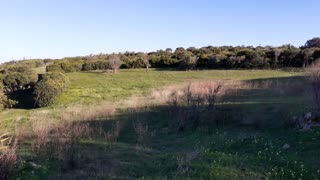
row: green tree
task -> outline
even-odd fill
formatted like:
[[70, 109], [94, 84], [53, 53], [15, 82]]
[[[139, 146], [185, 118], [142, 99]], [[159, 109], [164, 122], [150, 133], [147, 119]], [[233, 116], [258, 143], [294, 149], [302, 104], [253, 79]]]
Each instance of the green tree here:
[[306, 42], [305, 47], [306, 48], [312, 48], [312, 47], [316, 48], [320, 48], [320, 37], [316, 37], [316, 38], [311, 39]]
[[35, 86], [34, 91], [34, 95], [35, 105], [39, 107], [44, 107], [49, 105], [53, 103], [57, 97], [63, 93], [66, 89], [68, 85], [68, 81], [67, 77], [63, 74], [58, 72], [51, 72], [53, 73], [48, 73], [43, 76], [42, 80], [39, 81]]

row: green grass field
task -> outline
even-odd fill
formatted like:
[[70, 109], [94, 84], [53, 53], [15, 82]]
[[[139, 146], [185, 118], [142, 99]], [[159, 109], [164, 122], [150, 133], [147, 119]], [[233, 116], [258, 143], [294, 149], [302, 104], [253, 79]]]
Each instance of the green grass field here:
[[[116, 108], [122, 108], [115, 115], [107, 118], [95, 119], [88, 121], [92, 127], [98, 127], [103, 130], [110, 129], [111, 124], [118, 121], [122, 123], [122, 128], [117, 141], [112, 143], [108, 141], [96, 131], [93, 137], [81, 140], [78, 156], [78, 163], [75, 168], [71, 170], [61, 169], [63, 162], [48, 158], [44, 156], [35, 156], [31, 151], [29, 141], [24, 142], [20, 152], [25, 162], [20, 164], [14, 177], [22, 179], [127, 179], [320, 179], [320, 160], [318, 156], [320, 131], [316, 130], [305, 132], [289, 129], [284, 126], [284, 122], [289, 118], [313, 110], [312, 98], [303, 71], [290, 70], [220, 70], [183, 72], [185, 71], [162, 71], [152, 70], [147, 73], [142, 69], [137, 70], [122, 70], [116, 74], [98, 72], [76, 73], [68, 74], [71, 82], [69, 89], [51, 106], [46, 108], [25, 110], [21, 109], [14, 109], [1, 112], [0, 116], [2, 129], [15, 127], [16, 122], [27, 123], [30, 115], [45, 111], [58, 114], [68, 107], [81, 104], [92, 107], [104, 101], [116, 104]], [[165, 86], [191, 81], [201, 81], [203, 80], [239, 80], [255, 84], [254, 88], [244, 90], [235, 95], [229, 95], [219, 106], [219, 115], [209, 114], [207, 118], [218, 118], [222, 123], [210, 129], [200, 129], [178, 132], [171, 130], [168, 126], [171, 117], [166, 113], [167, 109], [164, 105], [149, 105], [133, 111], [120, 107], [119, 101], [135, 96], [148, 97], [152, 90]], [[149, 128], [143, 142], [139, 141], [132, 124], [137, 121], [142, 122]], [[27, 162], [33, 162], [42, 166], [36, 170], [33, 170]], [[283, 149], [284, 144], [290, 144], [290, 149]]]
[[[71, 82], [69, 89], [62, 96], [57, 99], [56, 103], [49, 107], [43, 109], [50, 109], [60, 107], [65, 107], [71, 104], [94, 104], [100, 101], [116, 101], [127, 98], [133, 95], [139, 96], [144, 95], [151, 91], [152, 89], [167, 85], [187, 82], [191, 80], [219, 80], [223, 79], [228, 80], [245, 80], [262, 79], [286, 77], [301, 76], [303, 72], [277, 70], [226, 70], [204, 71], [193, 71], [189, 72], [179, 71], [163, 71], [151, 70], [150, 72], [146, 73], [144, 69], [139, 69], [135, 70], [122, 70], [117, 74], [98, 72], [73, 73], [68, 74]], [[22, 109], [13, 109], [0, 112], [0, 129], [9, 128], [14, 127], [17, 120], [21, 119], [28, 118], [31, 113], [35, 111], [40, 111], [37, 109], [26, 110]], [[44, 67], [35, 69], [35, 71], [43, 73]]]

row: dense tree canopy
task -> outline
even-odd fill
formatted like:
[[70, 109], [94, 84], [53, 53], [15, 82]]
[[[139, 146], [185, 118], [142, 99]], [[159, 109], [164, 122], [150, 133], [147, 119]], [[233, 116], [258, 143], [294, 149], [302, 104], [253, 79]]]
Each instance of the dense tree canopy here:
[[115, 56], [117, 61], [122, 63], [120, 68], [145, 68], [150, 66], [154, 68], [175, 68], [183, 70], [202, 69], [255, 69], [272, 68], [295, 67], [303, 67], [307, 66], [320, 57], [320, 38], [314, 38], [307, 41], [305, 45], [300, 48], [295, 47], [291, 45], [285, 45], [278, 47], [264, 46], [266, 47], [238, 46], [234, 47], [230, 46], [225, 46], [217, 47], [209, 46], [200, 48], [192, 47], [187, 48], [179, 47], [174, 50], [168, 48], [165, 50], [160, 50], [153, 52], [146, 53], [138, 52], [127, 52], [116, 54], [105, 54], [91, 55], [83, 57], [66, 58], [56, 61], [52, 65], [47, 67], [47, 71], [69, 72], [80, 71], [113, 69]]

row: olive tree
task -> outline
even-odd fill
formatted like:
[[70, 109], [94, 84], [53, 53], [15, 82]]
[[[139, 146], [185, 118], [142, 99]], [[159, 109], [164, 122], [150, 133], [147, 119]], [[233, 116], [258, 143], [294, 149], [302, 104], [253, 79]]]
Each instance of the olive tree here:
[[116, 73], [118, 69], [119, 69], [122, 64], [122, 62], [119, 55], [114, 53], [112, 55], [111, 54], [109, 58], [110, 64], [110, 66], [113, 71], [113, 73]]
[[149, 58], [147, 54], [143, 53], [140, 53], [139, 56], [142, 61], [144, 64], [146, 68], [146, 71], [148, 71], [150, 66]]

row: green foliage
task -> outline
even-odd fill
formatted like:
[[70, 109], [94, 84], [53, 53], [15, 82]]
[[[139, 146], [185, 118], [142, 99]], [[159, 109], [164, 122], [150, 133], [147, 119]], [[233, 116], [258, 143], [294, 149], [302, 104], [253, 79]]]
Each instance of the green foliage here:
[[53, 103], [56, 98], [63, 92], [65, 91], [68, 85], [68, 81], [67, 77], [63, 74], [58, 72], [54, 72], [52, 73], [48, 73], [43, 76], [42, 80], [40, 80], [35, 86], [34, 91], [35, 99], [34, 97], [35, 103], [35, 105], [41, 107], [47, 106]]
[[199, 58], [195, 56], [190, 56], [188, 57], [184, 57], [184, 58], [180, 63], [179, 68], [183, 70], [191, 70], [195, 69], [195, 68], [197, 64], [197, 62]]
[[3, 86], [1, 82], [0, 84], [0, 111], [1, 111], [6, 108], [12, 108], [16, 103], [16, 101], [14, 101], [8, 98], [3, 91]]
[[313, 47], [320, 48], [320, 38], [318, 37], [316, 38], [314, 38], [307, 41], [305, 45], [306, 48], [312, 48]]
[[49, 65], [46, 67], [46, 72], [64, 72], [64, 71], [61, 66], [60, 64], [56, 63]]
[[88, 61], [83, 64], [82, 70], [84, 71], [99, 70], [106, 70], [111, 69], [109, 61], [104, 60], [101, 60], [97, 61]]
[[82, 70], [82, 68], [83, 64], [78, 62], [70, 62], [67, 61], [63, 62], [57, 62], [51, 65], [47, 66], [46, 71], [49, 72], [61, 72], [65, 73], [78, 72]]
[[5, 73], [4, 71], [3, 79], [3, 83], [6, 87], [8, 89], [12, 91], [13, 90], [17, 90], [25, 88], [27, 88], [34, 85], [37, 81], [37, 74], [30, 69], [26, 67], [19, 65], [20, 66], [16, 66], [10, 67]]

